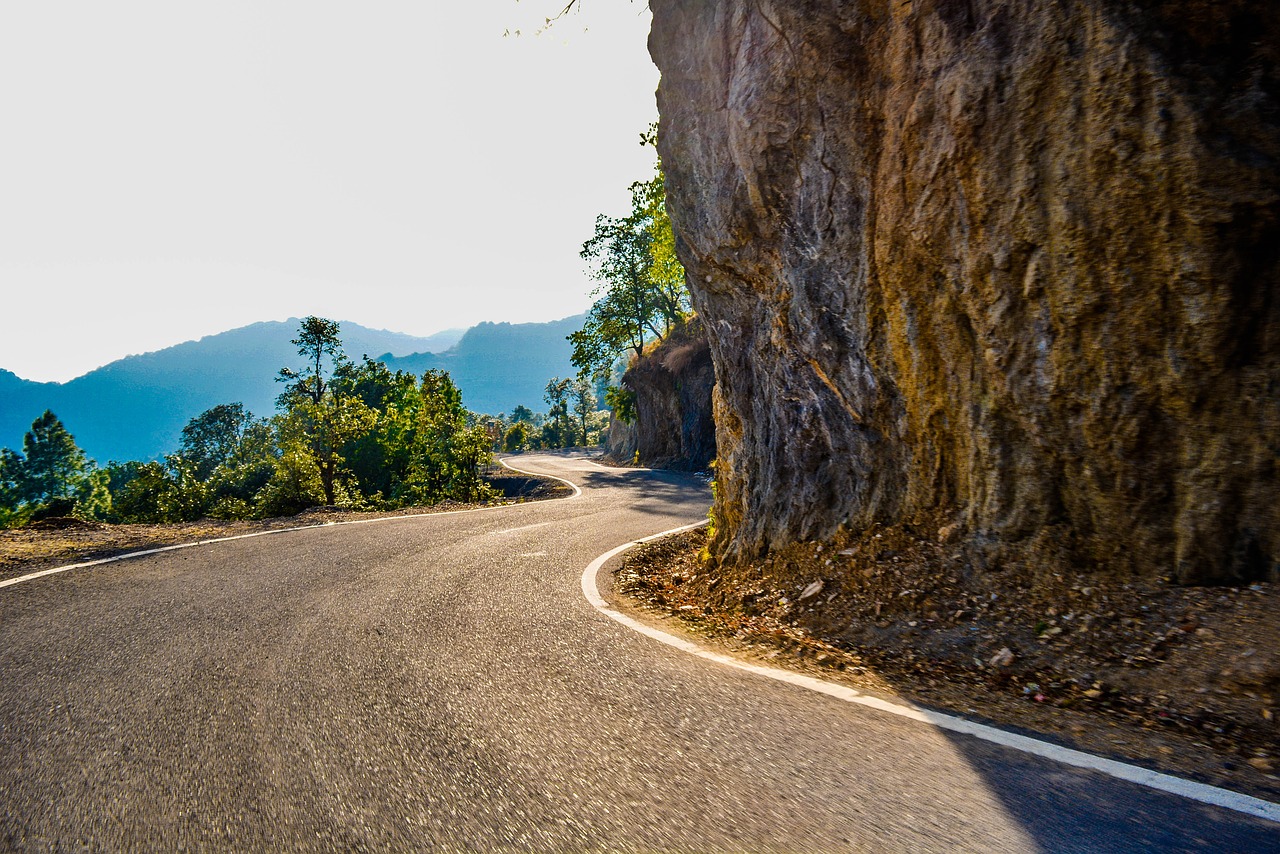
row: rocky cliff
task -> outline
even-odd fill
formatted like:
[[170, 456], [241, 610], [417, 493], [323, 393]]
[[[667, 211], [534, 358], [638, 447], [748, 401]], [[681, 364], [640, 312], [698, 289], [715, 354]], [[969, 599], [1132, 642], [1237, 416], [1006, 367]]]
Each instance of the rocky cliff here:
[[656, 347], [632, 363], [622, 379], [622, 387], [635, 394], [635, 422], [629, 425], [613, 420], [606, 441], [606, 453], [619, 462], [629, 462], [635, 459], [647, 466], [689, 470], [704, 470], [716, 454], [715, 433], [711, 404], [715, 376], [706, 334], [699, 319], [695, 317], [675, 330]]
[[650, 50], [660, 69], [660, 142], [672, 218], [697, 309], [711, 333], [720, 464], [715, 555], [730, 560], [847, 529], [939, 523], [976, 568], [1035, 560], [1048, 567], [1131, 573], [1190, 582], [1276, 578], [1280, 547], [1277, 459], [1280, 452], [1280, 208], [1280, 5], [1271, 0], [908, 0], [904, 2], [654, 0]]

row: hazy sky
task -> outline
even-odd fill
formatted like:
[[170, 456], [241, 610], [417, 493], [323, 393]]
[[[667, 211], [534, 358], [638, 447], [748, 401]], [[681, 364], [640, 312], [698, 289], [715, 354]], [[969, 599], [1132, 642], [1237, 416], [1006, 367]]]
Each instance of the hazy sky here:
[[591, 286], [577, 253], [599, 214], [624, 212], [629, 182], [649, 176], [654, 158], [637, 137], [654, 118], [657, 74], [644, 47], [650, 20], [643, 3], [593, 0], [540, 35], [533, 33], [565, 0], [463, 0], [459, 2], [135, 2], [4, 3], [0, 15], [0, 366], [31, 380], [66, 380], [126, 354], [145, 352], [252, 322], [314, 314], [420, 335], [483, 321], [544, 321], [586, 310]]

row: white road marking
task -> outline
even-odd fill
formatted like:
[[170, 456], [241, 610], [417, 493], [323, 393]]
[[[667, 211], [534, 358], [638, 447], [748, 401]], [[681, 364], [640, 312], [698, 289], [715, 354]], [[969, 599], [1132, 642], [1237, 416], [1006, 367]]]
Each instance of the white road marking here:
[[[637, 545], [705, 525], [704, 521], [674, 528], [616, 547], [593, 560], [582, 573], [581, 586], [584, 595], [597, 611], [625, 626], [672, 647], [713, 662], [820, 693], [838, 699], [977, 738], [1037, 756], [1083, 768], [1204, 803], [1279, 822], [1280, 804], [1157, 772], [1001, 730], [964, 719], [866, 695], [854, 689], [788, 671], [761, 666], [707, 650], [697, 644], [646, 625], [611, 608], [598, 592], [595, 577], [608, 560]], [[333, 526], [354, 525], [492, 511], [513, 505], [325, 523], [249, 533], [154, 548], [40, 571], [0, 582], [0, 589], [55, 574], [167, 552], [210, 544]], [[503, 459], [498, 462], [512, 471], [555, 479], [574, 489], [573, 499], [582, 496], [581, 488], [564, 478], [518, 469]]]
[[[579, 486], [563, 478], [536, 472], [527, 471], [516, 467], [510, 464], [506, 458], [500, 458], [499, 463], [506, 468], [519, 473], [541, 477], [546, 477], [560, 482], [570, 487], [574, 490], [574, 494], [569, 498], [576, 498], [582, 496], [582, 491]], [[599, 465], [592, 463], [594, 465]]]
[[[46, 569], [0, 582], [0, 589], [41, 578], [74, 570], [103, 565], [146, 556], [211, 544], [333, 526], [366, 524], [436, 516], [444, 516], [491, 511], [516, 505], [495, 505], [497, 506], [431, 513], [410, 514], [359, 520], [329, 521], [314, 524], [207, 539], [131, 552], [104, 558]], [[575, 498], [581, 496], [581, 488], [561, 478], [517, 469], [500, 459], [500, 463], [513, 471], [557, 480], [573, 488]]]
[[1026, 753], [1081, 768], [1100, 772], [1109, 776], [1197, 801], [1280, 823], [1280, 804], [1209, 785], [1188, 780], [998, 729], [961, 718], [871, 696], [851, 688], [793, 672], [759, 665], [712, 651], [690, 641], [644, 624], [612, 608], [599, 593], [595, 578], [609, 560], [634, 546], [704, 525], [706, 521], [676, 528], [621, 545], [599, 556], [587, 566], [582, 575], [581, 584], [583, 594], [596, 610], [613, 620], [648, 637], [705, 660], [806, 689], [834, 698], [976, 738]]

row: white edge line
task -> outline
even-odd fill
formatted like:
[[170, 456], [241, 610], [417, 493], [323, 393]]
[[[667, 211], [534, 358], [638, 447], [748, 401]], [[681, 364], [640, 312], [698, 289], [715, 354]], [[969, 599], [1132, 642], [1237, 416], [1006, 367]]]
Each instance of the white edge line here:
[[[38, 571], [0, 582], [0, 589], [60, 573], [200, 546], [264, 536], [288, 533], [325, 527], [366, 524], [438, 516], [456, 515], [496, 510], [516, 506], [512, 503], [487, 507], [429, 513], [421, 513], [356, 520], [334, 521], [213, 538], [152, 548]], [[519, 473], [549, 478], [563, 483], [573, 488], [574, 494], [569, 498], [577, 498], [583, 493], [577, 485], [558, 477], [522, 470], [508, 464], [505, 459], [498, 459], [501, 465]]]
[[697, 644], [642, 623], [612, 608], [600, 594], [596, 582], [597, 574], [609, 560], [634, 546], [705, 525], [705, 521], [675, 528], [619, 546], [597, 557], [584, 570], [581, 581], [582, 593], [595, 609], [616, 622], [667, 645], [712, 662], [820, 693], [836, 699], [884, 712], [1076, 767], [1100, 772], [1115, 778], [1193, 800], [1280, 823], [1280, 804], [1275, 803], [1214, 786], [1184, 779], [1006, 731], [957, 717], [867, 695], [855, 689], [789, 671], [755, 664], [711, 651]]
[[546, 474], [524, 470], [512, 465], [508, 462], [508, 458], [499, 458], [498, 462], [504, 467], [519, 473], [533, 476], [549, 478], [560, 482], [572, 488], [574, 492], [570, 498], [577, 498], [582, 495], [582, 491], [580, 487], [574, 483], [562, 478]]

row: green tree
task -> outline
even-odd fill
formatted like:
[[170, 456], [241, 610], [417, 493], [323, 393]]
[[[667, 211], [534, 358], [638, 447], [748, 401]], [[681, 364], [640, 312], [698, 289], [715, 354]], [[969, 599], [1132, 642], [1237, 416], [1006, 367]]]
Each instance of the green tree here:
[[[596, 298], [581, 329], [568, 336], [572, 349], [571, 359], [582, 379], [592, 378], [606, 383], [604, 398], [611, 407], [624, 403], [625, 412], [614, 411], [624, 420], [634, 420], [634, 397], [618, 389], [617, 378], [620, 361], [642, 357], [646, 344], [664, 337], [691, 314], [691, 308], [684, 270], [676, 255], [674, 237], [665, 202], [665, 178], [659, 160], [652, 178], [631, 185], [631, 213], [623, 218], [597, 217], [594, 236], [584, 244], [581, 255], [590, 262], [598, 285], [591, 295]], [[656, 147], [656, 124], [641, 136], [641, 143]]]
[[47, 503], [56, 499], [69, 499], [75, 495], [88, 466], [85, 456], [61, 422], [51, 411], [47, 410], [35, 420], [23, 439], [23, 452], [25, 459], [22, 465], [21, 494], [25, 501], [33, 503]]
[[31, 519], [73, 515], [85, 518], [101, 518], [111, 506], [107, 473], [98, 471], [95, 463], [87, 459], [61, 421], [51, 411], [47, 410], [33, 422], [24, 437], [22, 454], [5, 448], [0, 454], [0, 520], [6, 525], [22, 524]]
[[170, 455], [165, 458], [168, 485], [157, 498], [157, 508], [163, 521], [193, 521], [206, 515], [212, 500], [210, 485], [200, 477], [194, 462], [179, 455]]
[[0, 448], [0, 528], [19, 526], [25, 522], [27, 515], [24, 511], [23, 492], [23, 460], [20, 454], [8, 448]]
[[253, 415], [246, 411], [241, 402], [217, 405], [192, 418], [181, 432], [179, 453], [192, 464], [197, 477], [202, 480], [210, 479], [217, 467], [229, 459], [241, 441], [245, 431], [253, 421]]
[[510, 417], [510, 422], [514, 423], [519, 422], [524, 422], [531, 425], [535, 419], [535, 414], [527, 407], [523, 405], [517, 405], [512, 410]]
[[598, 404], [592, 383], [580, 376], [573, 380], [568, 389], [568, 397], [573, 415], [578, 419], [581, 427], [582, 444], [586, 446], [592, 444], [589, 435], [589, 425], [592, 417], [597, 410]]
[[510, 426], [503, 438], [503, 450], [509, 453], [516, 453], [524, 450], [528, 447], [529, 439], [529, 429], [528, 422], [524, 420], [518, 420]]
[[638, 414], [636, 407], [636, 395], [634, 391], [624, 386], [610, 386], [605, 389], [605, 403], [618, 419], [624, 423], [629, 424], [635, 423]]
[[[277, 453], [270, 479], [257, 496], [256, 505], [258, 514], [264, 517], [289, 516], [325, 501], [325, 494], [314, 462], [304, 440], [297, 439], [287, 429], [277, 431]], [[278, 421], [286, 416], [279, 416]]]
[[286, 390], [277, 400], [286, 408], [298, 397], [305, 397], [318, 405], [322, 403], [328, 388], [327, 377], [332, 373], [332, 369], [346, 361], [340, 338], [340, 326], [338, 322], [310, 315], [301, 321], [298, 337], [290, 340], [307, 363], [300, 371], [286, 367], [280, 369], [278, 380], [289, 383]]
[[77, 486], [75, 496], [76, 505], [74, 511], [75, 516], [91, 519], [104, 519], [108, 517], [111, 509], [111, 494], [109, 488], [109, 476], [107, 472], [98, 468], [91, 460]]
[[260, 494], [272, 477], [279, 454], [272, 424], [265, 419], [250, 419], [242, 427], [236, 444], [214, 470], [208, 481], [210, 504], [207, 513], [217, 518], [234, 519], [260, 515], [258, 504]]
[[575, 430], [570, 411], [569, 395], [573, 382], [572, 378], [561, 378], [557, 377], [550, 380], [546, 387], [544, 397], [549, 406], [547, 417], [541, 432], [542, 446], [548, 448], [560, 448], [573, 446], [575, 437]]
[[168, 495], [175, 486], [164, 464], [157, 462], [142, 463], [134, 461], [127, 463], [112, 463], [107, 470], [112, 482], [112, 505], [111, 520], [119, 522], [154, 523], [177, 521], [167, 515], [172, 505], [168, 500]]
[[347, 368], [347, 360], [342, 350], [339, 323], [310, 315], [301, 322], [298, 338], [291, 340], [306, 363], [302, 369], [281, 368], [278, 379], [288, 384], [276, 403], [286, 412], [280, 425], [282, 437], [295, 444], [291, 450], [305, 450], [316, 470], [327, 506], [335, 504], [343, 462], [341, 447], [374, 427], [377, 415], [359, 397], [332, 387], [331, 377]]

